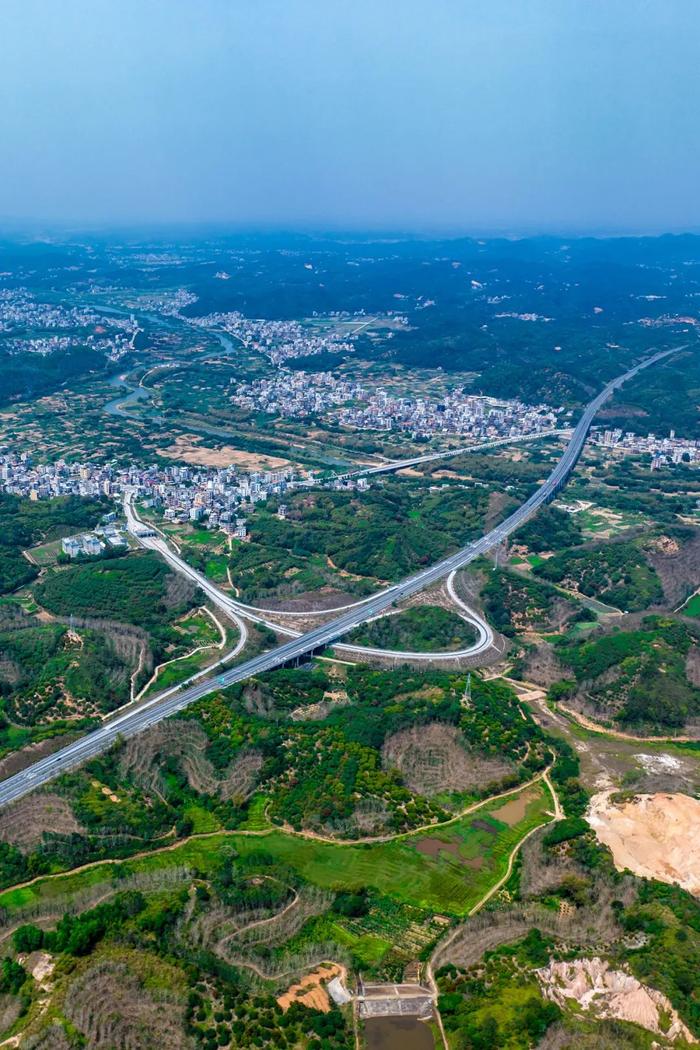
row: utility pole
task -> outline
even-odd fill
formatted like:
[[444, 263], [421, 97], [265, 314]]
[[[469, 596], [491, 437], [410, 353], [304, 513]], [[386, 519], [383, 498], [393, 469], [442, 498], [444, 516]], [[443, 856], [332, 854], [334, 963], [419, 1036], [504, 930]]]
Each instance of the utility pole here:
[[461, 702], [461, 707], [468, 708], [471, 706], [472, 692], [471, 684], [472, 678], [471, 672], [468, 672], [464, 693]]

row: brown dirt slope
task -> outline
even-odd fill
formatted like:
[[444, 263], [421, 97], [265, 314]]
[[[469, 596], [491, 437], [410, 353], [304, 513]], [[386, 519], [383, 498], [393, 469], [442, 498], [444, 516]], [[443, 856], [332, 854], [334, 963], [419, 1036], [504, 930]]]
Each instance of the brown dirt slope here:
[[647, 559], [660, 577], [668, 606], [674, 608], [682, 601], [690, 591], [700, 586], [700, 529], [694, 529], [692, 537], [681, 543], [675, 541], [665, 544], [658, 544], [646, 554]]
[[226, 800], [236, 796], [246, 798], [253, 792], [258, 772], [262, 765], [262, 756], [254, 750], [240, 753], [224, 773], [220, 775], [206, 755], [208, 739], [203, 729], [194, 722], [186, 720], [176, 720], [163, 723], [129, 740], [125, 746], [120, 761], [121, 771], [149, 790], [159, 790], [161, 783], [160, 768], [164, 758], [176, 757], [190, 787], [201, 794], [218, 794]]
[[42, 843], [44, 832], [65, 835], [83, 832], [83, 828], [77, 821], [67, 800], [55, 794], [31, 794], [0, 811], [0, 840], [16, 846], [24, 852], [29, 852]]
[[125, 965], [115, 961], [103, 961], [90, 966], [72, 985], [66, 998], [65, 1013], [93, 1050], [137, 1050], [190, 1050], [191, 1043], [183, 1030], [184, 1010], [179, 998], [171, 993], [151, 991], [146, 988], [140, 978]]
[[514, 764], [502, 757], [486, 756], [470, 749], [465, 744], [462, 735], [456, 727], [439, 723], [403, 730], [394, 734], [385, 741], [382, 753], [383, 767], [398, 769], [410, 790], [430, 797], [446, 791], [464, 792], [497, 781], [514, 769]]

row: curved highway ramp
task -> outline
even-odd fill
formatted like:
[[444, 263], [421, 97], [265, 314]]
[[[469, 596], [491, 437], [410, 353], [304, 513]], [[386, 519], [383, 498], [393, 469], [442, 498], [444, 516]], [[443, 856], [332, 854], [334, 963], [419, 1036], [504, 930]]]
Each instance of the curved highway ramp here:
[[359, 625], [390, 607], [393, 603], [410, 595], [465, 566], [498, 544], [535, 514], [540, 507], [555, 496], [567, 481], [578, 459], [596, 413], [619, 387], [642, 370], [682, 348], [678, 347], [654, 354], [607, 384], [585, 409], [560, 460], [544, 483], [510, 516], [484, 536], [432, 566], [379, 593], [363, 604], [327, 623], [218, 675], [183, 689], [170, 690], [153, 698], [139, 707], [121, 713], [84, 737], [66, 746], [0, 783], [0, 806], [10, 803], [106, 750], [120, 737], [130, 737], [181, 710], [211, 692], [322, 650]]

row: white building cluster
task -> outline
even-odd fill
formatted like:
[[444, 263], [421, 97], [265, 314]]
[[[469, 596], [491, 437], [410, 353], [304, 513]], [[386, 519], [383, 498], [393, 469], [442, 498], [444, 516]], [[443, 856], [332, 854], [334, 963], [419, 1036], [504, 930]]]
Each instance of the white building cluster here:
[[557, 426], [557, 411], [546, 405], [526, 405], [518, 400], [504, 401], [452, 391], [440, 400], [397, 397], [383, 390], [370, 391], [353, 380], [327, 372], [301, 374], [281, 371], [275, 376], [239, 386], [230, 400], [239, 407], [280, 415], [288, 418], [325, 417], [328, 421], [361, 430], [409, 432], [415, 439], [448, 433], [483, 440], [542, 431]]
[[366, 399], [366, 391], [360, 384], [343, 377], [338, 377], [330, 372], [313, 373], [281, 371], [271, 378], [255, 380], [252, 384], [240, 384], [231, 398], [232, 403], [247, 409], [294, 418], [302, 418], [325, 414], [331, 406], [342, 405], [356, 399]]
[[49, 330], [82, 328], [97, 324], [100, 319], [98, 314], [94, 311], [78, 307], [67, 307], [60, 305], [38, 302], [30, 292], [23, 288], [0, 290], [0, 330], [9, 331], [16, 329], [30, 329]]
[[102, 316], [94, 310], [75, 306], [71, 307], [40, 302], [24, 288], [0, 290], [0, 333], [7, 333], [0, 343], [0, 348], [12, 354], [28, 352], [44, 356], [57, 352], [64, 352], [76, 347], [87, 347], [99, 350], [115, 362], [133, 347], [135, 337], [139, 329], [135, 317]]
[[649, 455], [651, 459], [651, 470], [658, 469], [666, 464], [694, 463], [700, 460], [700, 441], [677, 437], [673, 429], [666, 438], [650, 432], [645, 436], [623, 431], [619, 428], [615, 429], [595, 430], [590, 437], [593, 443], [624, 455]]
[[174, 465], [120, 468], [107, 464], [57, 462], [34, 465], [28, 453], [19, 455], [0, 449], [0, 491], [37, 500], [64, 495], [90, 497], [105, 496], [119, 500], [128, 492], [136, 494], [146, 505], [156, 508], [165, 520], [174, 522], [201, 521], [213, 528], [220, 528], [235, 535], [240, 534], [244, 523], [241, 516], [247, 507], [257, 502], [314, 483], [312, 475], [292, 469], [246, 473], [242, 473], [235, 468], [201, 468]]
[[[108, 521], [91, 532], [64, 538], [61, 543], [63, 553], [72, 558], [99, 556], [109, 549], [121, 549], [127, 547], [128, 543], [122, 530], [112, 521]], [[107, 515], [108, 519], [115, 515]]]
[[214, 313], [194, 318], [180, 317], [194, 326], [208, 329], [217, 328], [223, 330], [246, 346], [265, 354], [273, 364], [278, 365], [289, 359], [326, 353], [345, 353], [354, 351], [352, 343], [346, 341], [336, 332], [317, 332], [295, 320], [274, 320], [246, 318], [237, 311], [222, 313]]
[[[198, 300], [198, 296], [183, 289], [178, 289], [173, 291], [161, 291], [150, 294], [141, 294], [124, 298], [124, 303], [131, 309], [137, 309], [156, 312], [166, 316], [180, 317], [180, 311]], [[92, 291], [98, 293], [104, 291], [97, 285]], [[191, 320], [186, 317], [181, 320]]]
[[491, 440], [499, 437], [516, 436], [555, 428], [558, 419], [555, 410], [545, 405], [530, 406], [518, 401], [499, 401], [486, 397], [470, 396], [454, 391], [438, 401], [421, 398], [397, 398], [381, 390], [369, 396], [366, 405], [346, 407], [337, 413], [338, 422], [357, 429], [382, 430], [397, 430], [410, 433], [414, 439], [450, 434], [475, 439]]

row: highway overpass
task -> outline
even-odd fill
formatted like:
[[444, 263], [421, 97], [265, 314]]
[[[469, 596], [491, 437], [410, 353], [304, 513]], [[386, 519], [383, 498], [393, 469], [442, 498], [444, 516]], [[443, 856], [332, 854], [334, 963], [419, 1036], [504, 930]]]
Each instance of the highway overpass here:
[[120, 737], [130, 737], [174, 714], [211, 692], [289, 663], [325, 648], [359, 625], [383, 612], [397, 602], [464, 567], [497, 545], [534, 515], [541, 506], [554, 498], [566, 482], [577, 461], [594, 418], [600, 408], [622, 384], [646, 368], [680, 349], [675, 348], [654, 354], [607, 384], [585, 409], [574, 430], [564, 453], [547, 479], [522, 505], [500, 524], [479, 539], [437, 563], [380, 592], [361, 605], [353, 607], [329, 622], [218, 675], [185, 688], [160, 694], [140, 706], [117, 715], [92, 732], [0, 783], [0, 806], [12, 802], [107, 749]]

